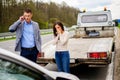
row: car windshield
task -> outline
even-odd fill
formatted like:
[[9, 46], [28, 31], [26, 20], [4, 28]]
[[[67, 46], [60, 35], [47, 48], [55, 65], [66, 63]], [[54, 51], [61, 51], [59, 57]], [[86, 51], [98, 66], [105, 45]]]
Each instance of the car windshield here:
[[16, 64], [12, 62], [7, 61], [2, 59], [0, 59], [0, 80], [45, 80], [45, 77], [44, 79], [43, 75], [36, 73], [26, 68]]

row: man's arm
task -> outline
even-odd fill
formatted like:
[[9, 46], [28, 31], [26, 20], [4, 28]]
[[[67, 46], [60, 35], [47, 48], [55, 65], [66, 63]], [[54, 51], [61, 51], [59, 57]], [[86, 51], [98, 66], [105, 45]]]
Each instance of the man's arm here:
[[22, 16], [19, 18], [20, 19], [15, 22], [9, 27], [9, 31], [11, 32], [15, 32], [17, 28], [21, 23], [23, 20], [24, 22], [24, 16]]
[[39, 52], [43, 51], [41, 49], [42, 44], [41, 37], [40, 30], [39, 28], [39, 32], [38, 35], [39, 33], [39, 38], [40, 48]]
[[11, 32], [15, 32], [17, 28], [21, 23], [21, 21], [19, 20], [15, 22], [9, 27], [9, 31]]

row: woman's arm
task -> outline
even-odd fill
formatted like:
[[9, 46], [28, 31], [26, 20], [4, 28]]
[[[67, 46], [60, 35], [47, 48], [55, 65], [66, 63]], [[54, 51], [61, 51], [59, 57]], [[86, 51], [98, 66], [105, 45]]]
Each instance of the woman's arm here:
[[63, 45], [67, 43], [69, 39], [69, 34], [70, 33], [66, 32], [62, 39], [60, 39], [61, 44]]
[[52, 40], [54, 41], [52, 41], [54, 45], [57, 44], [58, 40], [60, 39], [60, 35], [58, 35]]

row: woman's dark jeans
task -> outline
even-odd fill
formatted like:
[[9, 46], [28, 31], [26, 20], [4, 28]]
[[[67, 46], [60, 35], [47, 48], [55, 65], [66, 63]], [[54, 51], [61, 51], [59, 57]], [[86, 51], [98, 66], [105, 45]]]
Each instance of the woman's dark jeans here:
[[69, 51], [56, 51], [55, 54], [56, 63], [58, 68], [58, 71], [63, 72], [71, 73], [70, 72], [70, 65], [69, 67], [70, 63], [70, 60]]

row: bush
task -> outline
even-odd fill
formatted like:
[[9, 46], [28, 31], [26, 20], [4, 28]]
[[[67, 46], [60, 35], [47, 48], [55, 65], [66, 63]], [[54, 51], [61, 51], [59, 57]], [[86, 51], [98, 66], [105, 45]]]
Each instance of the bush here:
[[40, 27], [40, 29], [48, 29], [48, 22], [41, 22], [39, 21], [38, 23]]

